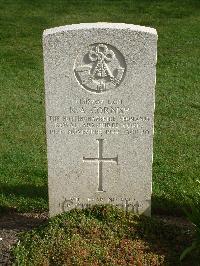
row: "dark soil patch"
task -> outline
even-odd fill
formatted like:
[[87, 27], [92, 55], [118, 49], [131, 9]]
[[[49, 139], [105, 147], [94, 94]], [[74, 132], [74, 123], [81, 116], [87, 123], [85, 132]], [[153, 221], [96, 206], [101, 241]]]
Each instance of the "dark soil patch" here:
[[48, 217], [48, 213], [26, 213], [22, 214], [14, 212], [9, 212], [11, 213], [6, 213], [1, 215], [0, 218], [0, 265], [5, 265], [7, 266], [12, 265], [11, 260], [10, 251], [12, 247], [18, 240], [18, 233], [28, 231], [36, 227], [46, 221]]

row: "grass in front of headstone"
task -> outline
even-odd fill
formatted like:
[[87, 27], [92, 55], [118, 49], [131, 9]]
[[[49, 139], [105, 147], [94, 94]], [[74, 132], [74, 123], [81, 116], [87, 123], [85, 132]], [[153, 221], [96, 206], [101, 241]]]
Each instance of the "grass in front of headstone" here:
[[[36, 229], [22, 235], [19, 242], [14, 248], [13, 253], [16, 265], [24, 266], [25, 265], [58, 265], [153, 265], [179, 265], [179, 257], [181, 252], [188, 244], [191, 240], [185, 229], [172, 225], [168, 225], [158, 220], [143, 216], [138, 216], [109, 205], [95, 206], [82, 210], [73, 210], [67, 213], [62, 214], [48, 220], [48, 222]], [[194, 255], [189, 258], [191, 265], [196, 265], [197, 259]]]
[[49, 0], [27, 1], [23, 0], [15, 1], [2, 0], [0, 4], [1, 32], [0, 66], [1, 70], [0, 80], [1, 92], [0, 102], [1, 106], [1, 133], [0, 173], [0, 211], [9, 208], [14, 208], [20, 211], [43, 211], [48, 209], [47, 184], [47, 170], [44, 111], [44, 95], [42, 49], [41, 38], [44, 29], [67, 24], [100, 21], [129, 23], [153, 27], [158, 30], [158, 52], [155, 124], [154, 153], [153, 176], [153, 210], [176, 215], [185, 204], [182, 198], [183, 190], [190, 197], [197, 189], [195, 182], [199, 174], [199, 162], [198, 158], [199, 152], [199, 96], [199, 68], [200, 64], [199, 49], [200, 2], [196, 0], [179, 0], [153, 1], [143, 0], [139, 1], [127, 0], [93, 0], [53, 1]]

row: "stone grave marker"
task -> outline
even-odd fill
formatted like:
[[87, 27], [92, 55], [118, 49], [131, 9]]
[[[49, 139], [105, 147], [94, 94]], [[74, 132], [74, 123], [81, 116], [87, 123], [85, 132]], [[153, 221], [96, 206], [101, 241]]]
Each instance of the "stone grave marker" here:
[[155, 29], [135, 25], [108, 23], [85, 23], [87, 24], [69, 25], [45, 30], [43, 36], [44, 69], [45, 75], [46, 119], [47, 148], [48, 156], [48, 176], [50, 216], [76, 208], [84, 208], [93, 204], [113, 204], [126, 210], [134, 211], [136, 213], [150, 215], [151, 211], [152, 173], [153, 138], [153, 124], [155, 100], [154, 96], [156, 73], [157, 34]]

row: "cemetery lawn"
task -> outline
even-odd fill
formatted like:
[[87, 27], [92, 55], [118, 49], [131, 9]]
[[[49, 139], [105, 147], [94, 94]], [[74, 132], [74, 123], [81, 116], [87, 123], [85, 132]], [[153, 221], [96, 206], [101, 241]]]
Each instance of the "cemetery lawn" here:
[[[153, 1], [143, 0], [138, 1], [128, 0], [72, 0], [66, 1], [36, 0], [32, 1], [22, 0], [1, 0], [0, 7], [1, 32], [0, 65], [0, 84], [1, 88], [0, 107], [1, 112], [0, 149], [0, 211], [14, 209], [20, 212], [36, 211], [40, 212], [48, 209], [47, 175], [47, 167], [45, 133], [44, 88], [41, 38], [44, 29], [67, 24], [100, 21], [130, 23], [153, 27], [157, 29], [159, 38], [158, 43], [158, 53], [155, 122], [153, 177], [153, 213], [162, 213], [174, 215], [181, 214], [183, 206], [187, 206], [184, 196], [197, 195], [199, 188], [195, 185], [200, 172], [199, 153], [200, 137], [199, 130], [200, 98], [199, 94], [200, 70], [200, 0], [157, 0]], [[129, 242], [123, 242], [123, 248], [128, 248]], [[77, 239], [73, 238], [75, 244]]]
[[13, 248], [13, 258], [15, 258], [16, 265], [22, 266], [29, 265], [37, 266], [42, 265], [129, 265], [152, 265], [191, 265], [195, 266], [198, 265], [198, 253], [188, 257], [180, 264], [179, 258], [180, 254], [191, 241], [191, 236], [186, 228], [167, 224], [157, 219], [141, 216], [137, 216], [132, 213], [123, 211], [110, 206], [96, 206], [83, 210], [74, 210], [51, 219], [43, 225], [27, 233], [23, 233], [20, 238], [20, 242]]

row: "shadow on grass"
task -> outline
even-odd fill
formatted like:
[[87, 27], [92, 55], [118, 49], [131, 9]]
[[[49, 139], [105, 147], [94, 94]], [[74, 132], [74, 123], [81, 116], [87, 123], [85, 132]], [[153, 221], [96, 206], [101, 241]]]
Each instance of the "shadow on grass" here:
[[199, 254], [197, 253], [190, 254], [181, 262], [179, 261], [179, 257], [185, 248], [192, 244], [192, 242], [194, 239], [194, 235], [193, 231], [189, 225], [185, 226], [181, 224], [172, 224], [153, 218], [150, 220], [149, 218], [143, 217], [142, 222], [137, 224], [137, 232], [139, 232], [141, 237], [149, 246], [151, 251], [156, 254], [156, 253], [160, 255], [164, 255], [166, 259], [170, 264], [168, 265], [178, 265], [187, 266], [191, 265], [195, 266], [199, 266]]
[[43, 185], [37, 186], [39, 185], [29, 184], [19, 184], [15, 185], [7, 184], [1, 184], [0, 182], [0, 193], [1, 197], [0, 202], [0, 215], [5, 213], [22, 212], [40, 212], [44, 211], [48, 209], [48, 203], [47, 205], [48, 199], [48, 190], [47, 186]]
[[41, 186], [30, 184], [9, 185], [6, 184], [0, 184], [1, 189], [0, 190], [0, 191], [3, 195], [7, 197], [9, 196], [13, 196], [17, 197], [18, 196], [26, 198], [42, 198], [46, 200], [47, 200], [48, 196], [48, 190], [47, 186]]
[[189, 203], [185, 202], [183, 204], [183, 202], [181, 203], [177, 201], [164, 198], [153, 195], [152, 198], [152, 215], [167, 215], [179, 217], [185, 216], [185, 209], [190, 210], [191, 207], [190, 207]]

